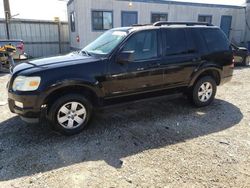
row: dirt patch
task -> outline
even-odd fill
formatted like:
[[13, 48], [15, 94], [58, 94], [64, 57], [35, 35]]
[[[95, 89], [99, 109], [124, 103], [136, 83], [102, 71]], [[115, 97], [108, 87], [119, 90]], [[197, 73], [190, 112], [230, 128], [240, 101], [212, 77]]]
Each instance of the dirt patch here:
[[[232, 82], [218, 88], [217, 98], [211, 106], [198, 109], [191, 106], [185, 98], [177, 99], [171, 101], [163, 100], [137, 104], [119, 108], [111, 109], [95, 115], [88, 130], [78, 135], [71, 137], [61, 136], [51, 131], [45, 122], [38, 125], [26, 125], [16, 116], [10, 113], [6, 104], [0, 105], [0, 187], [114, 187], [250, 187], [250, 82], [249, 78], [250, 68], [237, 68]], [[7, 102], [7, 97], [5, 87], [9, 75], [0, 75], [0, 102]]]

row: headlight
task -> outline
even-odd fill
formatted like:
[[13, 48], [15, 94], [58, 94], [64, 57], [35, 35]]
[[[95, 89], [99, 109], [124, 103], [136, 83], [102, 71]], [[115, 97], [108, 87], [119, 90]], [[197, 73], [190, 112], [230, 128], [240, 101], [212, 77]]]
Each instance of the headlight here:
[[39, 77], [31, 77], [19, 76], [17, 77], [16, 77], [13, 83], [12, 89], [15, 91], [32, 91], [37, 90], [40, 84], [41, 78]]

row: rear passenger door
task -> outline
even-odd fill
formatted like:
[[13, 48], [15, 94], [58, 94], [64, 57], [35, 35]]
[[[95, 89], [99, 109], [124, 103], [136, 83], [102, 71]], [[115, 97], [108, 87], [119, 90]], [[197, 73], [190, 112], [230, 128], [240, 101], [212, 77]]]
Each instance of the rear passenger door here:
[[201, 37], [198, 31], [196, 35], [196, 30], [181, 28], [166, 28], [162, 30], [162, 59], [161, 66], [164, 70], [164, 88], [170, 88], [180, 86], [186, 86], [190, 82], [191, 76], [194, 71], [200, 64], [201, 60], [197, 45], [197, 41], [202, 40], [198, 37]]

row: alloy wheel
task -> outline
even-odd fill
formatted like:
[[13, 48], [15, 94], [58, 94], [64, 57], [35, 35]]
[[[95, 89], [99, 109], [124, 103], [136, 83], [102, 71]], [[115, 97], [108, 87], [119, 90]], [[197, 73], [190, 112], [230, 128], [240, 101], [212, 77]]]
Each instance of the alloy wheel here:
[[198, 91], [198, 97], [201, 102], [207, 102], [211, 97], [213, 93], [213, 87], [211, 83], [209, 82], [204, 82], [200, 87]]
[[57, 116], [57, 120], [60, 125], [67, 129], [74, 129], [80, 126], [85, 122], [87, 113], [86, 109], [81, 103], [77, 102], [69, 102], [60, 107], [60, 108], [58, 111]]

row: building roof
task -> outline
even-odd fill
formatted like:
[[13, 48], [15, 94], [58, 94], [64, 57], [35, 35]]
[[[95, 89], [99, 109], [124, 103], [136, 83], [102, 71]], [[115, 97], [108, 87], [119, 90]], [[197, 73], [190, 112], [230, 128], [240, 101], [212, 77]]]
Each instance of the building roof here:
[[[231, 5], [215, 4], [201, 3], [189, 2], [185, 2], [170, 0], [133, 0], [131, 1], [133, 2], [150, 3], [166, 4], [175, 5], [180, 5], [191, 6], [206, 7], [223, 8], [230, 8], [241, 9], [246, 7], [242, 5]], [[68, 6], [75, 0], [69, 0], [67, 4], [67, 6]], [[118, 1], [126, 1], [130, 2], [131, 0], [115, 0]], [[248, 2], [249, 4], [250, 0], [247, 0], [247, 4]]]
[[[200, 3], [190, 2], [186, 2], [167, 0], [132, 0], [132, 2], [135, 2], [150, 3], [167, 4], [178, 5], [192, 6], [205, 7], [224, 8], [236, 8], [240, 9], [245, 7], [246, 6], [238, 5], [230, 5], [216, 4]], [[128, 1], [128, 2], [131, 0], [116, 0], [119, 1]]]

